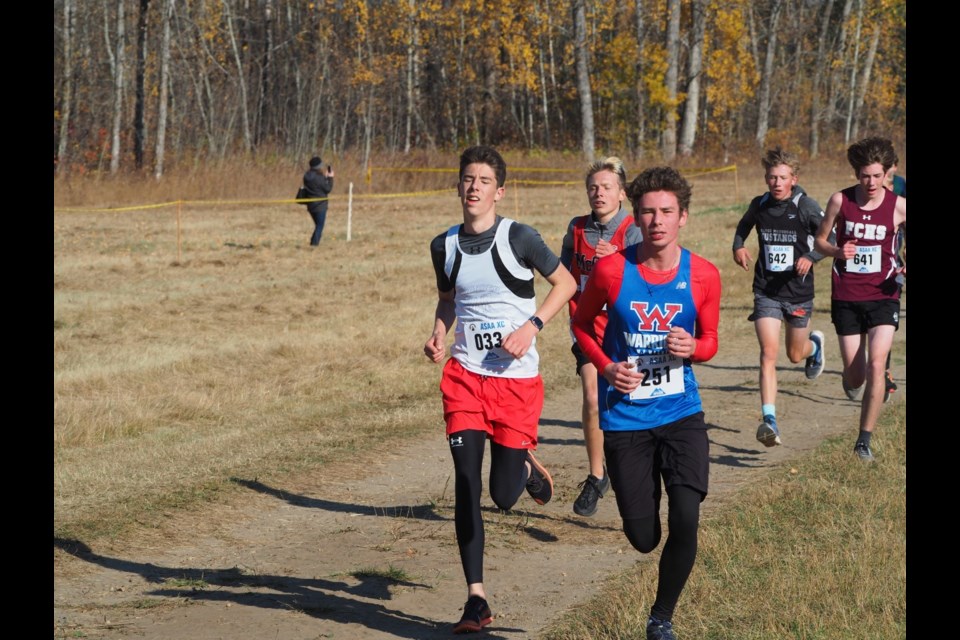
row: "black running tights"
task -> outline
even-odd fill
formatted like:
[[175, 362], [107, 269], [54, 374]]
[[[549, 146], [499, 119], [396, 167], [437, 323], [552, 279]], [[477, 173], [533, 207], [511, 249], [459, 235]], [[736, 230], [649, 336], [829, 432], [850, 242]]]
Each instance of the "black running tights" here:
[[[701, 493], [689, 487], [679, 485], [668, 488], [668, 535], [660, 558], [657, 595], [650, 614], [662, 620], [671, 620], [675, 607], [692, 569], [696, 556], [700, 505], [702, 498]], [[648, 553], [656, 548], [662, 538], [659, 512], [649, 517], [623, 521], [624, 532], [634, 547], [642, 553]]]
[[[462, 430], [448, 438], [454, 463], [455, 483], [455, 528], [463, 569], [467, 584], [483, 582], [484, 529], [480, 505], [482, 486], [482, 464], [487, 435], [483, 430]], [[489, 481], [490, 496], [498, 507], [505, 510], [512, 508], [524, 490], [528, 474], [525, 464], [527, 450], [508, 448], [491, 441], [491, 465]]]

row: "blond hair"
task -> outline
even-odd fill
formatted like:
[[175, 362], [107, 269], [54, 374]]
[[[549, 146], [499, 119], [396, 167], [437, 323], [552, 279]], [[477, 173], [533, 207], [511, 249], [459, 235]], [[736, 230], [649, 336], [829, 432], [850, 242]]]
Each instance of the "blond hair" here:
[[602, 171], [610, 171], [617, 175], [620, 188], [626, 190], [626, 178], [625, 169], [622, 160], [614, 156], [610, 156], [602, 160], [596, 161], [589, 166], [585, 179], [585, 185], [589, 186], [589, 181], [592, 176]]

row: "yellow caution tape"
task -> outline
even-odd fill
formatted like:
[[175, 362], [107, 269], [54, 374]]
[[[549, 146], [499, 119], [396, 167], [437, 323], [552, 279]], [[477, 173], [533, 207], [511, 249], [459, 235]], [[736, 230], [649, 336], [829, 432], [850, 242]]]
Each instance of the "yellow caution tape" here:
[[[118, 207], [93, 208], [75, 207], [54, 207], [54, 212], [110, 212], [114, 213], [161, 208], [179, 205], [203, 205], [207, 206], [226, 205], [289, 204], [303, 204], [331, 200], [327, 198], [291, 199], [229, 200], [183, 200]], [[354, 194], [353, 199], [383, 199], [412, 197], [429, 195], [450, 194], [454, 188], [436, 190], [380, 194]], [[522, 180], [512, 179], [507, 182], [513, 185], [568, 186], [583, 184], [581, 180], [571, 181]], [[702, 170], [698, 173], [687, 173], [687, 177], [737, 170], [736, 164], [725, 167]], [[456, 172], [456, 169], [408, 169], [412, 171]], [[564, 169], [536, 169], [521, 169], [527, 171], [541, 171], [570, 172]], [[384, 170], [406, 170], [398, 168], [390, 168]]]

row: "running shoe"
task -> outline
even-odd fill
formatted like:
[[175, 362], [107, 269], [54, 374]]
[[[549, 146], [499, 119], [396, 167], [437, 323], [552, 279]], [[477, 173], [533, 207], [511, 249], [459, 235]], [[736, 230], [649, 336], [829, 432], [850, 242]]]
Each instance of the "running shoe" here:
[[820, 331], [812, 331], [809, 339], [817, 345], [817, 351], [816, 355], [807, 358], [805, 364], [805, 374], [807, 379], [815, 379], [820, 375], [824, 367], [824, 334]]
[[885, 379], [884, 404], [888, 401], [891, 395], [896, 391], [898, 387], [896, 383], [895, 383], [889, 370], [885, 371]]
[[453, 632], [457, 634], [476, 632], [480, 631], [485, 626], [490, 624], [493, 619], [492, 613], [486, 600], [478, 595], [474, 595], [469, 597], [463, 608], [464, 612], [459, 622], [454, 625]]
[[610, 484], [609, 475], [604, 467], [604, 475], [603, 479], [598, 479], [595, 475], [589, 474], [584, 482], [580, 483], [579, 487], [581, 491], [572, 508], [576, 514], [587, 517], [593, 516], [596, 512], [598, 507], [598, 501], [608, 491]]
[[842, 386], [845, 393], [848, 398], [852, 401], [860, 401], [864, 387], [863, 383], [860, 387], [852, 388], [847, 385], [846, 380], [842, 378]]
[[527, 450], [527, 458], [531, 467], [531, 472], [526, 484], [526, 489], [528, 493], [537, 503], [542, 505], [547, 503], [551, 500], [553, 493], [553, 480], [546, 468], [536, 459], [532, 452]]
[[861, 461], [869, 463], [874, 461], [874, 457], [870, 448], [867, 444], [857, 440], [854, 450], [855, 453]]
[[672, 628], [672, 623], [669, 621], [661, 621], [653, 617], [649, 617], [646, 629], [646, 640], [678, 640]]
[[763, 416], [763, 420], [758, 427], [756, 435], [756, 439], [767, 447], [771, 447], [782, 444], [775, 417], [769, 414]]

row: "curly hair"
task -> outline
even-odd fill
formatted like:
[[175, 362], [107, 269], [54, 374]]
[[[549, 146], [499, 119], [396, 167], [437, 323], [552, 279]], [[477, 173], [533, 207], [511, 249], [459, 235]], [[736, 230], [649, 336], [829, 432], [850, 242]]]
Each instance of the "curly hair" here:
[[692, 187], [674, 167], [664, 166], [647, 168], [631, 182], [627, 189], [627, 194], [635, 212], [638, 211], [639, 202], [645, 193], [656, 191], [663, 191], [672, 192], [676, 197], [680, 211], [688, 211], [692, 193]]

